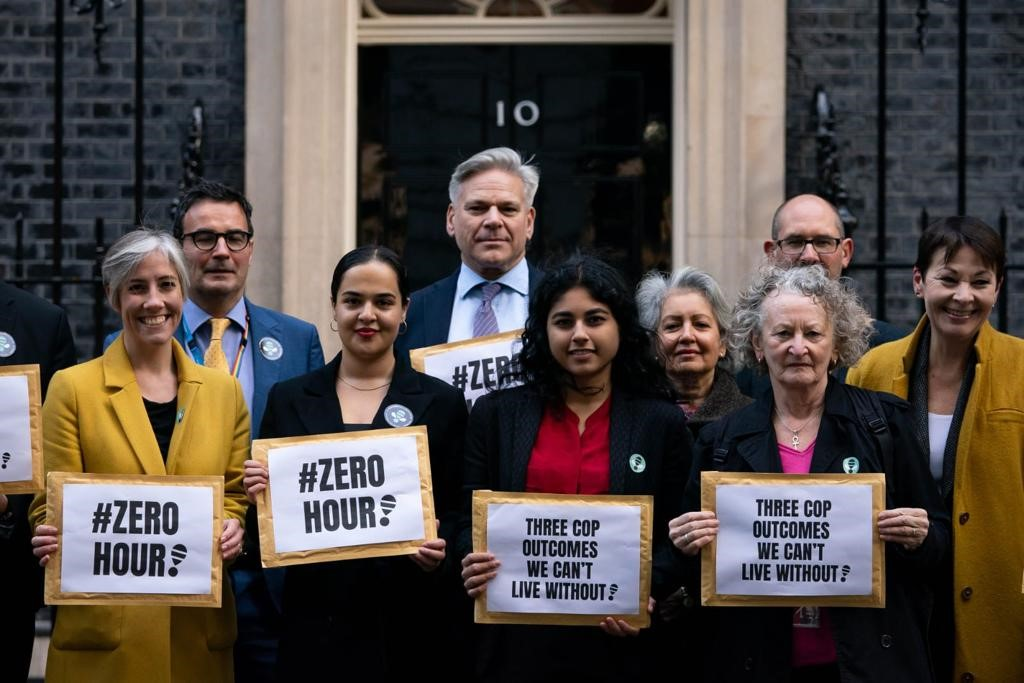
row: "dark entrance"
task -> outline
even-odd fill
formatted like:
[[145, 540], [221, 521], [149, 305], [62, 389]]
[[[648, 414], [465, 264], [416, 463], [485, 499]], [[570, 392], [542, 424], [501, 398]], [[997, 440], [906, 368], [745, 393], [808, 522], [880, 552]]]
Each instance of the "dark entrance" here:
[[467, 45], [360, 47], [359, 114], [360, 167], [358, 243], [382, 243], [403, 253], [415, 288], [453, 272], [459, 254], [444, 231], [448, 179], [456, 163], [484, 148], [505, 145], [535, 157], [541, 172], [535, 235], [528, 254], [537, 263], [581, 246], [597, 247], [634, 279], [651, 267], [668, 268], [671, 258], [670, 194], [671, 180], [671, 48], [666, 45], [586, 45], [500, 46]]

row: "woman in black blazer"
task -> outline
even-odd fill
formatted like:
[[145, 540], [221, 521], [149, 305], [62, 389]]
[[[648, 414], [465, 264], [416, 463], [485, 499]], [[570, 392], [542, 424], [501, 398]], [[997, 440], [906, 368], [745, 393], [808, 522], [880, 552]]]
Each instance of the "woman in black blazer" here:
[[[667, 536], [667, 522], [681, 510], [683, 491], [691, 460], [691, 443], [684, 416], [671, 401], [666, 378], [653, 357], [647, 333], [639, 326], [632, 293], [616, 270], [592, 256], [576, 256], [547, 273], [532, 298], [515, 376], [525, 384], [486, 396], [475, 402], [467, 436], [464, 495], [458, 547], [466, 592], [479, 598], [500, 568], [500, 559], [489, 553], [471, 553], [471, 493], [477, 489], [593, 494], [645, 494], [654, 496], [654, 555], [651, 592], [663, 596], [679, 585], [675, 552]], [[477, 672], [483, 681], [545, 680], [635, 680], [651, 666], [645, 638], [608, 636], [638, 636], [637, 631], [621, 620], [595, 618], [594, 627], [479, 626]]]
[[[426, 657], [434, 655], [454, 611], [448, 607], [456, 574], [446, 570], [447, 540], [453, 538], [461, 475], [462, 445], [468, 414], [463, 393], [409, 367], [407, 358], [395, 358], [394, 341], [404, 323], [410, 295], [405, 269], [395, 252], [383, 247], [369, 246], [350, 251], [337, 263], [331, 286], [331, 299], [342, 351], [320, 370], [272, 386], [260, 430], [260, 439], [411, 426], [406, 422], [392, 426], [385, 413], [397, 404], [413, 415], [411, 425], [427, 426], [435, 511], [440, 523], [440, 538], [423, 543], [416, 555], [329, 562], [288, 567], [285, 577], [282, 636], [278, 659], [279, 680], [311, 680], [329, 672], [356, 680], [382, 677], [387, 680], [420, 672]], [[251, 500], [266, 487], [267, 469], [255, 461], [247, 461], [245, 483]]]

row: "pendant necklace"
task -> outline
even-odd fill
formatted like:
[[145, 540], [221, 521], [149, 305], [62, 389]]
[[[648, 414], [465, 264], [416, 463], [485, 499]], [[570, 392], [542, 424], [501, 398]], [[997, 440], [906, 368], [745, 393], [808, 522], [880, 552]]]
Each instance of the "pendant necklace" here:
[[780, 423], [785, 429], [791, 433], [791, 447], [795, 450], [799, 450], [801, 443], [799, 433], [818, 416], [813, 416], [807, 420], [804, 424], [795, 429], [788, 426], [783, 420], [780, 413], [776, 410], [776, 415]]

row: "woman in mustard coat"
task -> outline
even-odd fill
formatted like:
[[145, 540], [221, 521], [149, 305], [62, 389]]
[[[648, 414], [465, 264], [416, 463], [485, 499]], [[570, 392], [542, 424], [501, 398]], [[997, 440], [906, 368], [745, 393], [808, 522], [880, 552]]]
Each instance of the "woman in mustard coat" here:
[[[229, 561], [240, 553], [245, 504], [241, 469], [249, 446], [249, 418], [239, 384], [226, 373], [197, 366], [172, 338], [181, 316], [188, 275], [180, 248], [169, 234], [141, 228], [124, 236], [111, 247], [102, 268], [109, 301], [122, 318], [124, 332], [101, 357], [55, 374], [43, 408], [44, 457], [46, 471], [159, 475], [224, 475], [224, 530], [219, 540], [222, 558]], [[232, 648], [236, 633], [234, 605], [230, 585], [225, 577], [221, 608], [150, 606], [59, 606], [46, 666], [46, 681], [143, 681], [149, 683], [233, 681]], [[57, 547], [58, 529], [46, 520], [45, 493], [34, 499], [29, 518], [35, 528], [34, 551], [44, 566]]]
[[911, 336], [873, 349], [850, 372], [846, 381], [869, 389], [890, 392], [911, 401], [919, 440], [926, 446], [932, 475], [951, 515], [954, 553], [944, 577], [937, 582], [930, 640], [937, 681], [1024, 681], [1024, 486], [1024, 383], [1020, 375], [1024, 360], [1024, 340], [995, 331], [987, 320], [1005, 277], [1005, 250], [998, 235], [978, 218], [952, 216], [936, 221], [921, 235], [913, 276], [915, 293], [924, 301], [925, 315]]

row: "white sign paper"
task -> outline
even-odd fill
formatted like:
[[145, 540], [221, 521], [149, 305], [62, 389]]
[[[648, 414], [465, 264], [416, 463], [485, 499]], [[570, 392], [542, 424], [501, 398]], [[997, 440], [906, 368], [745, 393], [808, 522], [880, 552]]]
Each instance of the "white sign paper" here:
[[628, 505], [538, 505], [490, 503], [487, 509], [487, 549], [502, 563], [486, 591], [487, 610], [499, 612], [613, 615], [636, 613], [640, 593], [641, 507]]
[[274, 521], [274, 544], [276, 553], [333, 548], [426, 538], [416, 436], [409, 436], [345, 441], [320, 442], [274, 447], [268, 450], [269, 479], [271, 488], [271, 510]]
[[500, 339], [487, 343], [471, 340], [464, 344], [443, 344], [444, 349], [436, 352], [428, 350], [423, 357], [423, 373], [439, 379], [464, 392], [469, 408], [481, 396], [498, 387], [499, 377], [509, 366], [513, 357], [521, 350], [521, 337], [503, 334]]
[[716, 491], [716, 506], [720, 527], [717, 541], [716, 592], [721, 594], [759, 596], [811, 596], [870, 595], [872, 591], [873, 514], [871, 485], [718, 485]]
[[0, 376], [0, 395], [3, 399], [0, 403], [0, 482], [31, 480], [33, 475], [32, 460], [28, 377], [24, 375]]
[[211, 567], [215, 550], [213, 529], [215, 490], [208, 486], [184, 486], [80, 484], [64, 483], [60, 546], [61, 552], [61, 591], [71, 593], [202, 594], [211, 594]]

